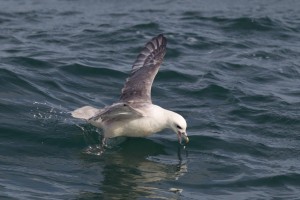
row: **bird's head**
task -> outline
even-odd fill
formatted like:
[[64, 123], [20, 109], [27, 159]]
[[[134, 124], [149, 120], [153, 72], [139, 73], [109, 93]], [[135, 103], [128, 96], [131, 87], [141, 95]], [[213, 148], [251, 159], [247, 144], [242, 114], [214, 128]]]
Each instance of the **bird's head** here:
[[181, 144], [182, 140], [182, 138], [184, 139], [186, 143], [190, 142], [186, 132], [187, 124], [185, 119], [180, 115], [174, 112], [170, 112], [169, 119], [170, 128], [177, 134], [179, 143]]

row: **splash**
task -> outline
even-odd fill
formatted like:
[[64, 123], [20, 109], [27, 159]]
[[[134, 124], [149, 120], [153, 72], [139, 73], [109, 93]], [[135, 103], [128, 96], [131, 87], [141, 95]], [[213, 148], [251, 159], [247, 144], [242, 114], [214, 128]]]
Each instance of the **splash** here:
[[51, 120], [67, 121], [69, 118], [65, 115], [69, 115], [69, 112], [65, 111], [63, 107], [60, 104], [59, 107], [58, 107], [48, 102], [33, 102], [33, 107], [35, 108], [31, 110], [31, 112], [34, 118], [40, 120], [44, 121]]

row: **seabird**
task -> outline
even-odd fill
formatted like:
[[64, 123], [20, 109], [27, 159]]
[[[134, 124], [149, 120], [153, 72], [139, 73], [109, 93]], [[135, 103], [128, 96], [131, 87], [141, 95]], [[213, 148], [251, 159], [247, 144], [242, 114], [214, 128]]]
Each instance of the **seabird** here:
[[167, 128], [172, 129], [177, 135], [180, 144], [183, 138], [187, 144], [189, 140], [186, 132], [187, 124], [185, 119], [179, 114], [156, 105], [152, 104], [151, 95], [151, 90], [152, 84], [162, 62], [166, 52], [167, 39], [161, 34], [149, 41], [142, 50], [133, 64], [131, 74], [126, 80], [124, 87], [123, 87], [119, 101], [102, 109], [98, 109], [90, 106], [85, 106], [77, 109], [72, 112], [73, 117], [85, 120], [92, 125], [102, 129], [104, 132], [103, 145], [106, 139], [120, 136], [133, 137], [145, 137], [153, 134]]

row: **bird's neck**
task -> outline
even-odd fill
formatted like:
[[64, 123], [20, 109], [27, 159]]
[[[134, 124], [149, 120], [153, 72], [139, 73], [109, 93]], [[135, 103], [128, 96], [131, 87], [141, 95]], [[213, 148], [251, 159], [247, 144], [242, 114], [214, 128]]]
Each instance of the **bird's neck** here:
[[151, 112], [148, 112], [150, 116], [149, 117], [153, 119], [155, 121], [154, 125], [155, 123], [161, 130], [166, 128], [170, 128], [170, 124], [172, 117], [174, 113], [174, 112], [165, 109], [160, 107], [160, 106], [155, 105], [151, 105], [151, 108], [148, 110]]
[[172, 111], [164, 109], [164, 111], [166, 118], [166, 123], [165, 121], [166, 125], [166, 128], [172, 128], [172, 126], [174, 119], [175, 116], [178, 115], [178, 114]]

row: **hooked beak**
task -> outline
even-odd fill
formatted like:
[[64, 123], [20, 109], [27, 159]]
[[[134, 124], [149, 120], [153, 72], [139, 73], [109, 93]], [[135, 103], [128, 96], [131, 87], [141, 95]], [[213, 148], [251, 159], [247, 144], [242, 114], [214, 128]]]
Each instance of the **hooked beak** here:
[[184, 139], [186, 144], [189, 142], [189, 139], [186, 133], [185, 132], [181, 133], [183, 132], [178, 132], [178, 140], [181, 145], [182, 141], [182, 137]]

